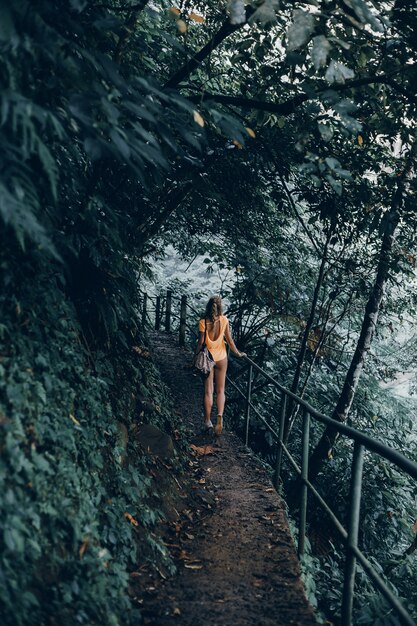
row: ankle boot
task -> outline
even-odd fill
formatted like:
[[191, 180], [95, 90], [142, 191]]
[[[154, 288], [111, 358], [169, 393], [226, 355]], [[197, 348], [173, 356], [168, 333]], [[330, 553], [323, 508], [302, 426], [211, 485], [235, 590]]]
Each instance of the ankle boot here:
[[218, 415], [217, 418], [217, 423], [215, 427], [214, 426], [214, 431], [216, 435], [220, 435], [222, 433], [223, 425], [223, 420], [222, 415]]

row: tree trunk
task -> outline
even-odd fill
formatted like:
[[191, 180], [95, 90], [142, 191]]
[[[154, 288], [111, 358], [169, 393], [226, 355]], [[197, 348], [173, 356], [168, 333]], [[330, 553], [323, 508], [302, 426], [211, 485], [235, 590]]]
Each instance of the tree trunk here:
[[[297, 394], [300, 379], [306, 351], [309, 336], [315, 317], [319, 294], [322, 286], [327, 258], [327, 251], [331, 234], [329, 234], [326, 241], [314, 292], [309, 315], [303, 336], [299, 352], [295, 371], [292, 384], [290, 389], [292, 393]], [[295, 419], [294, 402], [290, 399], [288, 403], [288, 407], [285, 426], [284, 429], [284, 442], [287, 442]]]
[[168, 220], [178, 207], [185, 200], [192, 190], [193, 186], [191, 181], [186, 181], [182, 186], [172, 189], [167, 192], [164, 189], [164, 197], [161, 196], [160, 202], [158, 204], [164, 207], [156, 217], [154, 217], [153, 221], [149, 220], [140, 226], [140, 242], [137, 243], [136, 251], [139, 257], [143, 255], [145, 246], [148, 241], [157, 235], [162, 227]]
[[[374, 334], [389, 272], [391, 254], [393, 245], [395, 232], [400, 218], [399, 209], [402, 196], [400, 184], [399, 184], [392, 203], [392, 208], [388, 214], [378, 262], [377, 273], [374, 285], [366, 306], [359, 339], [337, 404], [331, 417], [341, 423], [345, 422], [349, 413], [362, 371], [366, 356], [369, 351]], [[310, 479], [314, 478], [319, 472], [324, 460], [328, 458], [338, 435], [337, 427], [328, 426], [325, 430], [314, 450], [310, 458]]]

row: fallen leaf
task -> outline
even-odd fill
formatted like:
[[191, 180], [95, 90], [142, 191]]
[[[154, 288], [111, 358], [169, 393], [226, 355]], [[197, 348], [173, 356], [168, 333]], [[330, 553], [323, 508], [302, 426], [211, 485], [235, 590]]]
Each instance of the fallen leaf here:
[[190, 13], [188, 17], [192, 20], [198, 23], [204, 23], [204, 17], [193, 12], [191, 13]]
[[177, 20], [177, 27], [179, 31], [181, 34], [185, 34], [187, 31], [187, 27], [186, 23], [183, 20], [179, 19], [181, 20]]
[[76, 424], [77, 426], [81, 426], [80, 422], [79, 422], [73, 414], [68, 415], [75, 425]]
[[233, 145], [235, 145], [238, 149], [242, 149], [243, 148], [242, 144], [238, 141], [236, 140], [232, 140]]
[[80, 547], [79, 551], [79, 555], [81, 559], [82, 558], [89, 544], [89, 540], [87, 539], [85, 540], [84, 540]]
[[197, 481], [199, 482], [197, 483], [201, 484], [205, 484], [206, 482], [207, 481], [203, 478]]
[[198, 570], [203, 568], [203, 565], [201, 564], [193, 564], [185, 563], [184, 566], [189, 569]]
[[166, 576], [157, 566], [156, 569], [156, 570], [162, 579], [166, 580], [167, 577]]
[[180, 10], [176, 7], [172, 7], [169, 9], [169, 13], [170, 12], [175, 15], [180, 15]]
[[175, 607], [173, 611], [173, 615], [175, 616], [179, 615], [177, 616], [181, 615], [181, 609], [179, 607]]
[[181, 550], [180, 554], [178, 555], [178, 559], [180, 560], [184, 560], [191, 561], [192, 559], [190, 554], [184, 550]]
[[363, 136], [362, 135], [358, 135], [358, 139], [357, 137], [358, 143], [361, 147], [362, 146], [364, 142]]
[[126, 512], [125, 511], [124, 516], [132, 525], [137, 526], [139, 525], [139, 523], [130, 513]]
[[203, 118], [198, 111], [194, 110], [193, 112], [193, 116], [194, 120], [200, 127], [204, 127], [205, 123], [204, 119]]
[[245, 129], [250, 136], [255, 139], [256, 137], [256, 133], [249, 127], [245, 127]]
[[198, 455], [205, 456], [203, 455], [213, 454], [219, 451], [218, 449], [213, 447], [212, 445], [202, 446], [202, 447], [191, 444], [191, 449], [195, 451]]
[[149, 358], [150, 356], [150, 354], [149, 350], [139, 346], [133, 346], [132, 349], [140, 356], [144, 358]]

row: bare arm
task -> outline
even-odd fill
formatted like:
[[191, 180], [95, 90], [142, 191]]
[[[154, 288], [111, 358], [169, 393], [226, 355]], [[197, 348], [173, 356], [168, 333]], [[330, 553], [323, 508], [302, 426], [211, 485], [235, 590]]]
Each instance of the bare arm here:
[[205, 333], [200, 331], [198, 340], [195, 351], [195, 355], [197, 355], [200, 351], [203, 345]]
[[225, 339], [233, 353], [239, 357], [241, 357], [245, 356], [245, 353], [239, 351], [236, 346], [233, 339], [231, 334], [229, 325], [229, 321], [228, 320], [226, 325], [225, 332]]

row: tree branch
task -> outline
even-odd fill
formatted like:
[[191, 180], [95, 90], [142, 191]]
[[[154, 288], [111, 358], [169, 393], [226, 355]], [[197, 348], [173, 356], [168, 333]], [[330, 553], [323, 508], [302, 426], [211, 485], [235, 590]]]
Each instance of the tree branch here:
[[110, 10], [116, 12], [129, 12], [134, 11], [139, 12], [143, 10], [147, 4], [148, 4], [149, 0], [143, 0], [135, 5], [131, 5], [124, 7], [119, 7], [113, 6], [106, 4], [99, 4], [94, 6], [95, 10], [101, 8]]
[[[321, 93], [328, 91], [343, 91], [370, 84], [384, 83], [394, 89], [399, 86], [391, 80], [391, 75], [383, 74], [378, 76], [366, 77], [354, 80], [348, 81], [342, 84], [328, 85], [321, 87], [313, 94], [301, 93], [284, 102], [278, 103], [249, 99], [239, 96], [228, 96], [220, 94], [203, 93], [198, 95], [186, 96], [189, 101], [197, 103], [207, 100], [211, 100], [220, 104], [250, 109], [255, 109], [283, 115], [289, 115], [294, 112], [296, 108], [305, 102], [314, 99]], [[403, 95], [410, 95], [402, 90]]]
[[188, 181], [181, 187], [173, 189], [163, 198], [161, 193], [161, 204], [165, 204], [164, 208], [157, 216], [151, 224], [147, 225], [146, 222], [142, 229], [142, 236], [144, 243], [157, 234], [162, 225], [168, 220], [171, 215], [190, 193], [193, 187], [192, 181]]
[[[165, 85], [166, 88], [175, 88], [189, 76], [201, 63], [204, 59], [208, 57], [215, 48], [219, 46], [226, 37], [243, 27], [247, 23], [245, 22], [238, 24], [231, 24], [229, 20], [226, 20], [222, 25], [219, 30], [205, 46], [196, 54], [178, 71], [169, 79]], [[253, 7], [247, 6], [246, 9], [246, 18], [247, 20], [254, 11]]]
[[199, 103], [203, 101], [210, 100], [224, 105], [233, 106], [249, 109], [254, 109], [261, 110], [282, 115], [290, 115], [299, 105], [312, 98], [313, 97], [305, 93], [300, 94], [284, 102], [280, 103], [269, 102], [260, 100], [249, 99], [237, 96], [228, 96], [219, 94], [204, 93], [194, 96], [187, 96], [187, 99], [192, 102]]

